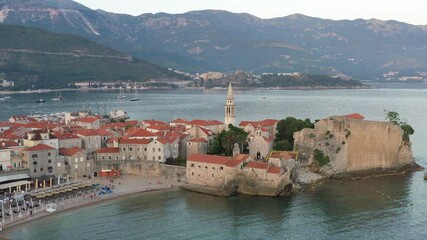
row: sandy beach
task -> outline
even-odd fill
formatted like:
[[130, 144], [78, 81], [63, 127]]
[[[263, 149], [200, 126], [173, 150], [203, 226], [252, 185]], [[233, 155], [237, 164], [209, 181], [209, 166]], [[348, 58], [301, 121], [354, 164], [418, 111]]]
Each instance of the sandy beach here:
[[[117, 178], [112, 182], [106, 178], [96, 178], [89, 181], [94, 184], [98, 183], [103, 186], [114, 185], [114, 190], [112, 194], [100, 195], [96, 195], [96, 197], [92, 197], [88, 194], [56, 202], [57, 206], [57, 211], [53, 213], [50, 213], [40, 206], [34, 210], [32, 215], [28, 212], [22, 212], [22, 218], [15, 215], [12, 222], [8, 219], [3, 224], [3, 229], [0, 235], [0, 239], [7, 239], [4, 234], [10, 229], [16, 227], [21, 224], [55, 214], [76, 209], [82, 207], [99, 204], [101, 202], [124, 197], [145, 192], [176, 189], [184, 183], [177, 182], [171, 179], [165, 179], [164, 177], [150, 176], [136, 176], [128, 175], [121, 178]], [[86, 181], [88, 179], [81, 179]]]

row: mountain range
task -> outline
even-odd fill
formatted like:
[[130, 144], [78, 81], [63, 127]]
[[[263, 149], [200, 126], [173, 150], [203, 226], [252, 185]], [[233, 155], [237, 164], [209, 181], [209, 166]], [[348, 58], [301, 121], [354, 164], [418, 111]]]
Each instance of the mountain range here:
[[169, 79], [180, 78], [181, 76], [156, 65], [140, 59], [134, 58], [130, 55], [75, 35], [49, 32], [41, 29], [21, 26], [0, 24], [0, 77], [15, 81], [15, 89], [40, 88], [57, 88], [66, 87], [75, 82], [84, 81], [100, 81], [104, 82], [113, 81], [146, 81], [153, 78], [158, 79], [165, 78]]
[[15, 24], [42, 28], [51, 31], [78, 35], [162, 66], [192, 73], [210, 71], [231, 72], [241, 70], [257, 74], [269, 72], [306, 72], [314, 74], [346, 75], [355, 79], [373, 79], [382, 80], [389, 76], [424, 76], [427, 71], [427, 26], [413, 25], [396, 21], [366, 20], [362, 19], [337, 21], [317, 18], [296, 14], [279, 18], [263, 19], [244, 13], [237, 13], [215, 10], [193, 11], [182, 14], [150, 13], [135, 16], [111, 13], [100, 10], [93, 10], [69, 0], [0, 0], [0, 21], [4, 24]]

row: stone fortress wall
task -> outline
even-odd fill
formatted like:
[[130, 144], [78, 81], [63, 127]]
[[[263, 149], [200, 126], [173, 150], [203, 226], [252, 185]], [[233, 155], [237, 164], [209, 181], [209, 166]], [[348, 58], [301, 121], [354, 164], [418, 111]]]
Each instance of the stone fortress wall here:
[[399, 126], [386, 122], [369, 121], [339, 117], [332, 117], [318, 121], [313, 129], [304, 129], [294, 134], [295, 143], [293, 149], [299, 152], [299, 160], [312, 162], [313, 158], [312, 153], [314, 149], [319, 149], [330, 158], [333, 175], [367, 172], [378, 172], [397, 171], [406, 166], [415, 164], [411, 149], [410, 143], [403, 141], [403, 131]]

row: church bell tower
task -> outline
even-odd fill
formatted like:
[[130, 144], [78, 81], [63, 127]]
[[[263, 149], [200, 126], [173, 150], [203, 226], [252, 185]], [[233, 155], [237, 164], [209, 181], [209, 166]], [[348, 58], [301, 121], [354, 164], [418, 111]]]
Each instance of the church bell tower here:
[[225, 128], [228, 129], [228, 125], [231, 124], [236, 127], [235, 103], [234, 100], [234, 95], [232, 87], [230, 82], [228, 89], [226, 100], [225, 109]]

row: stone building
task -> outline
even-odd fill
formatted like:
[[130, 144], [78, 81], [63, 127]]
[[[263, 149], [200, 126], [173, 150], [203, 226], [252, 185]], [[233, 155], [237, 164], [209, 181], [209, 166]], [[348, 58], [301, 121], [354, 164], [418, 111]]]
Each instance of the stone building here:
[[203, 138], [195, 138], [187, 141], [186, 152], [186, 159], [188, 159], [191, 155], [196, 154], [206, 154], [208, 150], [209, 145], [207, 140]]
[[71, 148], [75, 147], [82, 148], [82, 139], [78, 136], [74, 134], [66, 133], [54, 132], [53, 134], [58, 140], [59, 148]]
[[59, 150], [59, 154], [63, 156], [65, 161], [65, 166], [68, 166], [67, 172], [65, 172], [66, 174], [75, 179], [79, 178], [77, 177], [82, 177], [89, 174], [91, 166], [91, 162], [87, 161], [87, 156], [85, 150], [81, 148], [75, 147], [71, 148], [62, 148]]
[[53, 176], [57, 175], [57, 162], [58, 150], [50, 146], [41, 144], [28, 148], [23, 151], [24, 156], [24, 160], [28, 162], [30, 171], [30, 177], [35, 178], [46, 176]]
[[274, 137], [265, 137], [265, 135], [261, 129], [262, 129], [260, 125], [258, 125], [256, 130], [254, 134], [254, 136], [250, 137], [249, 144], [249, 154], [253, 159], [262, 160], [260, 159], [265, 159], [267, 156], [272, 150], [273, 149]]
[[94, 157], [96, 161], [113, 161], [113, 160], [117, 161], [121, 159], [120, 156], [120, 148], [118, 147], [109, 147], [107, 148], [102, 148], [95, 151], [95, 157]]
[[86, 151], [89, 154], [101, 148], [102, 142], [101, 137], [97, 131], [96, 130], [88, 129], [82, 129], [76, 131], [76, 135], [82, 139], [82, 146]]
[[392, 171], [396, 171], [407, 166], [413, 166], [415, 163], [412, 153], [410, 143], [403, 140], [403, 131], [400, 126], [394, 124], [389, 122], [369, 121], [363, 120], [363, 116], [359, 114], [349, 114], [351, 115], [329, 117], [316, 122], [314, 129], [302, 129], [301, 131], [294, 133], [294, 150], [299, 152], [298, 159], [302, 161], [307, 161], [312, 162], [316, 161], [312, 153], [316, 149], [325, 157], [330, 159], [329, 165], [331, 169], [331, 174], [335, 175], [365, 172], [373, 172], [378, 173]]

